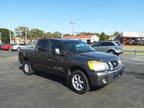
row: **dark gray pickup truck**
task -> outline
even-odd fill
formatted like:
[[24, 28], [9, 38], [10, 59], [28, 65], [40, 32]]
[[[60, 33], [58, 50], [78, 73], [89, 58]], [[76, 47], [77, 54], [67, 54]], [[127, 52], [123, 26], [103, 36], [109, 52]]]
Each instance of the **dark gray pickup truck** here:
[[37, 43], [36, 48], [32, 50], [20, 50], [19, 53], [19, 60], [22, 65], [23, 65], [23, 69], [25, 74], [30, 75], [34, 73], [34, 70], [42, 70], [42, 72], [48, 72], [59, 76], [63, 76], [66, 80], [68, 85], [76, 92], [80, 94], [82, 94], [86, 92], [92, 87], [104, 86], [108, 84], [116, 78], [116, 77], [121, 76], [124, 70], [124, 67], [119, 57], [114, 55], [100, 52], [96, 52], [91, 46], [79, 40], [75, 40], [55, 39], [39, 39]]

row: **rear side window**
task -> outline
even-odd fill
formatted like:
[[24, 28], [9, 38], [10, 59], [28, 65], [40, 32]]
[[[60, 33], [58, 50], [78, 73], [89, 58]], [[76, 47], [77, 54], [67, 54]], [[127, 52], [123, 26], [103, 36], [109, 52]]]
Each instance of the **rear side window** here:
[[39, 40], [37, 48], [38, 51], [42, 52], [46, 52], [47, 50], [47, 42], [48, 44], [47, 40]]
[[107, 43], [105, 42], [100, 42], [99, 45], [102, 46], [107, 46]]
[[111, 42], [107, 42], [107, 46], [113, 46], [115, 45]]
[[111, 42], [100, 42], [100, 46], [113, 46], [115, 45]]

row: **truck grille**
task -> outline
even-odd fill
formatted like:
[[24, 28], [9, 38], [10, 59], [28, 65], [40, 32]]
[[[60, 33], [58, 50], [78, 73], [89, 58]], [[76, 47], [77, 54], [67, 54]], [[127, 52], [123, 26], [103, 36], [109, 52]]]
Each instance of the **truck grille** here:
[[110, 70], [117, 69], [115, 68], [119, 67], [119, 65], [120, 65], [118, 61], [110, 61], [112, 62], [108, 62], [109, 68]]

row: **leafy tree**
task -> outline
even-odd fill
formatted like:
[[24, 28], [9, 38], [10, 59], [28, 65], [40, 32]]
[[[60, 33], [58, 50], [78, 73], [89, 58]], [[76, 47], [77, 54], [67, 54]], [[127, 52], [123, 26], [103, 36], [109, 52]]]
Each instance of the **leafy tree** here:
[[26, 34], [27, 31], [28, 33], [28, 27], [22, 26], [17, 26], [19, 27], [15, 28], [15, 32], [17, 36], [25, 36]]
[[100, 39], [98, 40], [103, 41], [110, 39], [109, 38], [109, 36], [103, 32], [100, 34]]
[[37, 28], [33, 28], [35, 29], [31, 29], [28, 34], [29, 38], [31, 39], [35, 39], [44, 37], [44, 31]]
[[50, 32], [46, 32], [48, 33], [44, 33], [44, 37], [47, 38], [53, 38], [53, 34]]
[[116, 40], [120, 41], [120, 40], [122, 36], [122, 34], [116, 31], [113, 35], [115, 37], [114, 40]]
[[5, 43], [10, 43], [10, 33], [13, 38], [14, 34], [11, 30], [4, 28], [0, 28], [1, 38], [2, 42]]
[[57, 31], [53, 33], [53, 38], [61, 38], [62, 37], [62, 33], [61, 33]]
[[26, 40], [28, 37], [28, 32], [29, 28], [25, 26], [19, 26], [16, 28], [15, 29], [16, 36], [22, 37], [24, 40], [25, 43], [26, 41]]

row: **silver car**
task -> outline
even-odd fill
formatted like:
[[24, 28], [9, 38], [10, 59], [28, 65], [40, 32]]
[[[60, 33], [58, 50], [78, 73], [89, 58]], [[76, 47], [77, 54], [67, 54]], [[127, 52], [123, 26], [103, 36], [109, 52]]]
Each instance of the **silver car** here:
[[35, 48], [36, 42], [38, 41], [35, 41], [29, 44], [13, 44], [12, 50], [17, 50], [18, 51], [22, 49], [31, 49]]
[[100, 42], [96, 42], [92, 44], [92, 47], [98, 51], [103, 52], [105, 52], [118, 55], [122, 53], [123, 53], [123, 45], [118, 41], [98, 41]]

